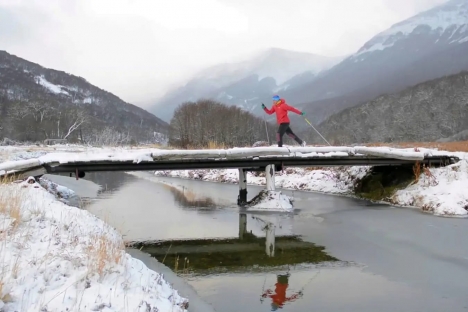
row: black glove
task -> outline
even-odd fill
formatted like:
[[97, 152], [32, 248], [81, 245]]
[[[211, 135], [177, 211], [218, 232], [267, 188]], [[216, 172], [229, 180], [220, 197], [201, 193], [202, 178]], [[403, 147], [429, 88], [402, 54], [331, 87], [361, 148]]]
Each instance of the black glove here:
[[262, 102], [262, 108], [265, 109], [266, 107]]

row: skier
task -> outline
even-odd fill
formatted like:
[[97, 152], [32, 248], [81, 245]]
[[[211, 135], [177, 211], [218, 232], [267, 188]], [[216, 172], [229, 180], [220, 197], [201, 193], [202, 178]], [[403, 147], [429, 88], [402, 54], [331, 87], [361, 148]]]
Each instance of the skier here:
[[289, 297], [285, 294], [289, 285], [289, 274], [281, 274], [277, 276], [277, 281], [275, 287], [274, 294], [272, 290], [268, 289], [262, 294], [262, 299], [268, 297], [272, 299], [271, 306], [271, 311], [275, 311], [278, 309], [282, 309], [287, 302], [292, 302], [299, 298], [303, 295], [302, 291], [297, 292]]
[[299, 144], [302, 146], [306, 146], [306, 142], [302, 140], [295, 134], [293, 132], [290, 127], [290, 121], [288, 115], [288, 111], [291, 111], [297, 114], [304, 116], [305, 112], [301, 112], [295, 108], [287, 104], [284, 99], [282, 99], [276, 94], [273, 98], [273, 105], [271, 109], [266, 108], [266, 107], [262, 102], [262, 107], [265, 112], [270, 115], [276, 112], [277, 124], [278, 122], [279, 126], [276, 137], [277, 137], [278, 147], [282, 147], [283, 143], [282, 137], [285, 133], [292, 138]]

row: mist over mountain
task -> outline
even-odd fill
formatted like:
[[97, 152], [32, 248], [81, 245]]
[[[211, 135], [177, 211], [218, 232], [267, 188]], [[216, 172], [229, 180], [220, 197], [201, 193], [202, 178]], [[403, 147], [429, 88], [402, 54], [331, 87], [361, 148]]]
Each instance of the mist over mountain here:
[[287, 84], [289, 80], [305, 72], [313, 76], [331, 67], [340, 61], [343, 57], [328, 57], [307, 53], [291, 51], [276, 48], [272, 48], [265, 51], [249, 60], [236, 63], [219, 64], [201, 71], [186, 84], [169, 92], [150, 109], [164, 120], [169, 121], [175, 108], [182, 103], [188, 101], [195, 101], [201, 98], [209, 98], [229, 104], [242, 107], [249, 111], [255, 110], [256, 106], [263, 97], [271, 98], [271, 94], [282, 87], [279, 86]]

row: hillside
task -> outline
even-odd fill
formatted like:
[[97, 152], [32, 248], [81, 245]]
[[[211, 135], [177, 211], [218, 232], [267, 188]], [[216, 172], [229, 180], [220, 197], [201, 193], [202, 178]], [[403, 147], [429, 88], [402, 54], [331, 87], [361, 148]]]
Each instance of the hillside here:
[[36, 141], [48, 138], [66, 138], [70, 140], [81, 140], [85, 142], [101, 144], [109, 143], [148, 142], [159, 142], [168, 131], [168, 124], [150, 113], [134, 105], [125, 102], [116, 96], [91, 84], [84, 79], [64, 72], [45, 68], [41, 66], [0, 50], [0, 138], [6, 137], [10, 139]]
[[[468, 70], [457, 74], [440, 78], [416, 85], [398, 93], [384, 95], [366, 103], [343, 111], [328, 118], [317, 128], [332, 144], [354, 144], [378, 142], [429, 141], [435, 141], [445, 138], [458, 135], [468, 129]], [[322, 142], [312, 134], [308, 142]]]

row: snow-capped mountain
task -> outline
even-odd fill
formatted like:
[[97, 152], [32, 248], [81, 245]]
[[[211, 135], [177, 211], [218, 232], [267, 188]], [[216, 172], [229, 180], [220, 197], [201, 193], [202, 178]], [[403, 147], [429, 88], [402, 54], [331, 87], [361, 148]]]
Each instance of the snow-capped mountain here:
[[389, 29], [377, 35], [363, 46], [353, 57], [353, 59], [359, 58], [363, 54], [378, 50], [383, 50], [393, 46], [402, 40], [412, 35], [427, 34], [439, 37], [434, 43], [439, 45], [448, 44], [452, 44], [468, 42], [468, 0], [452, 0], [439, 7], [434, 8], [428, 11], [419, 14], [409, 19], [394, 25]]
[[303, 107], [308, 112], [312, 113], [317, 109], [321, 111], [320, 119], [315, 119], [315, 123], [342, 109], [353, 106], [376, 97], [384, 93], [397, 92], [407, 87], [447, 75], [456, 74], [463, 70], [468, 70], [468, 0], [450, 0], [443, 4], [398, 23], [373, 37], [361, 48], [354, 54], [348, 57], [332, 68], [322, 73], [310, 82], [299, 87], [283, 90], [282, 95], [291, 102]]
[[271, 93], [278, 89], [278, 85], [283, 84], [297, 75], [307, 71], [315, 75], [331, 67], [341, 61], [343, 57], [328, 57], [307, 53], [290, 51], [276, 48], [272, 48], [262, 52], [251, 59], [242, 62], [221, 64], [203, 70], [193, 77], [187, 84], [168, 93], [156, 103], [152, 111], [165, 120], [169, 121], [175, 108], [180, 104], [186, 101], [195, 101], [200, 98], [213, 98], [229, 104], [243, 106], [247, 109], [252, 109], [250, 102], [257, 100], [262, 97], [264, 93], [271, 97]]

